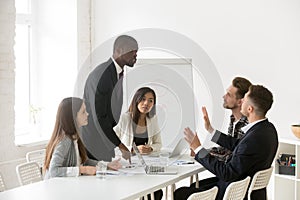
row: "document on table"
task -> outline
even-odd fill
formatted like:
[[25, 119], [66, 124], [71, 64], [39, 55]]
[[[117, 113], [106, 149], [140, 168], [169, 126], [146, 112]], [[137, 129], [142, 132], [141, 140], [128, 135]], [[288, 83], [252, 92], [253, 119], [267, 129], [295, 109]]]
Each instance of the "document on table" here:
[[145, 171], [143, 167], [139, 166], [135, 166], [135, 167], [130, 168], [124, 167], [126, 168], [122, 168], [118, 170], [121, 174], [128, 175], [143, 174], [145, 174]]
[[[137, 157], [138, 156], [132, 156], [131, 159], [131, 164], [129, 164], [128, 160], [121, 159], [122, 168], [118, 170], [121, 173], [127, 175], [141, 174], [145, 174], [145, 171], [143, 167], [139, 161]], [[159, 158], [156, 158], [145, 155], [143, 155], [144, 158], [146, 163], [148, 164], [155, 165], [159, 164], [160, 161]]]

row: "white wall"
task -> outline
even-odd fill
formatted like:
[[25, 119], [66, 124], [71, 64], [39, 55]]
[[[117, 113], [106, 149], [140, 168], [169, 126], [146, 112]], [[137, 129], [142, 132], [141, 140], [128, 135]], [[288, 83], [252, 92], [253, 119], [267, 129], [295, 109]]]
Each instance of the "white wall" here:
[[[298, 101], [300, 103], [300, 90], [297, 78], [300, 71], [300, 36], [300, 2], [296, 0], [265, 0], [241, 1], [237, 0], [217, 1], [193, 0], [189, 1], [171, 0], [154, 0], [150, 1], [130, 0], [124, 1], [120, 0], [106, 1], [93, 0], [94, 30], [93, 42], [94, 48], [113, 36], [136, 29], [145, 28], [155, 28], [168, 29], [183, 34], [198, 43], [207, 53], [213, 61], [222, 79], [224, 88], [228, 87], [233, 77], [238, 76], [245, 76], [255, 84], [263, 84], [273, 92], [275, 102], [268, 116], [277, 128], [280, 135], [291, 135], [290, 124], [300, 121]], [[227, 122], [225, 122], [222, 129], [226, 130]]]
[[[298, 80], [300, 69], [300, 22], [300, 1], [294, 0], [261, 0], [245, 1], [235, 0], [217, 1], [193, 0], [189, 1], [171, 0], [155, 0], [149, 1], [133, 0], [121, 1], [123, 0], [104, 1], [92, 0], [93, 6], [93, 47], [95, 48], [111, 37], [130, 31], [143, 28], [156, 28], [172, 30], [188, 37], [202, 47], [213, 61], [222, 80], [224, 89], [228, 87], [233, 77], [238, 76], [247, 77], [253, 84], [263, 84], [273, 92], [274, 98], [274, 104], [268, 115], [269, 119], [274, 123], [280, 136], [295, 138], [290, 131], [290, 124], [300, 122], [300, 108], [298, 104], [300, 100], [300, 90]], [[223, 127], [217, 127], [226, 131], [228, 124], [228, 110], [224, 118]], [[203, 130], [202, 120], [200, 116], [197, 121], [199, 124], [197, 129]], [[272, 198], [273, 183], [269, 185], [269, 198]], [[198, 96], [199, 102], [202, 97]], [[219, 122], [213, 121], [214, 125]], [[218, 113], [209, 113], [213, 115]]]

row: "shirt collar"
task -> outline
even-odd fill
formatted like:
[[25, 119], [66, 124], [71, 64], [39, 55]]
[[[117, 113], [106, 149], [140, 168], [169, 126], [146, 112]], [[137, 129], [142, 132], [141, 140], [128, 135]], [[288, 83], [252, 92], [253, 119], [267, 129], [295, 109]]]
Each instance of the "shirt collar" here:
[[112, 56], [111, 58], [114, 63], [117, 73], [118, 74], [120, 74], [123, 70], [115, 60]]
[[252, 127], [256, 124], [267, 119], [268, 118], [263, 118], [265, 119], [258, 120], [248, 124], [248, 125], [245, 126], [240, 129], [245, 133]]
[[[248, 120], [247, 119], [247, 117], [243, 115], [241, 117], [237, 122], [244, 121]], [[233, 114], [231, 114], [230, 117], [230, 119], [232, 123], [235, 122], [236, 119], [235, 118]]]

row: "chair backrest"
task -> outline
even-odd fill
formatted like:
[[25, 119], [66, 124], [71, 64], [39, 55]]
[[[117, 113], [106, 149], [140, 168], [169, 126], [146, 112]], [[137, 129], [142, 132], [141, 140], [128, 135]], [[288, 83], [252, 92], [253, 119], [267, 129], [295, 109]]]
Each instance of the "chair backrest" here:
[[1, 172], [0, 174], [0, 192], [4, 191], [6, 189], [2, 176]]
[[224, 195], [223, 200], [243, 200], [246, 194], [250, 180], [250, 176], [247, 176], [245, 179], [238, 181], [230, 183], [228, 187], [227, 187]]
[[44, 163], [46, 150], [44, 149], [40, 149], [42, 150], [38, 150], [27, 152], [26, 157], [27, 162], [31, 162], [33, 161], [38, 163], [40, 167], [41, 168], [42, 168]]
[[218, 186], [217, 188], [216, 186], [208, 190], [200, 192], [194, 193], [192, 195], [191, 194], [187, 200], [215, 200], [218, 190]]
[[270, 167], [270, 168], [256, 172], [252, 179], [248, 192], [248, 200], [250, 200], [251, 193], [253, 190], [257, 190], [261, 189], [266, 188], [268, 184], [273, 170], [273, 166]]
[[23, 163], [16, 166], [16, 170], [18, 178], [20, 185], [25, 185], [43, 180], [42, 177], [41, 170], [40, 172], [40, 167], [37, 162], [26, 162], [28, 163]]

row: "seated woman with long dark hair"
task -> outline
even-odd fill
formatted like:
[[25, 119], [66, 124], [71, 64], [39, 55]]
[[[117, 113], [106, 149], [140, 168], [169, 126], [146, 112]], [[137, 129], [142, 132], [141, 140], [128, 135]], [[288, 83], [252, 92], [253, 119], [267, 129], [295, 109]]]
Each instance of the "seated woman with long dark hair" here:
[[[74, 97], [70, 97], [62, 100], [58, 108], [54, 129], [50, 140], [47, 146], [46, 151], [46, 155], [43, 170], [45, 174], [45, 179], [48, 179], [54, 177], [77, 176], [82, 174], [89, 175], [96, 175], [96, 166], [99, 161], [88, 159], [86, 151], [84, 145], [79, 135], [79, 128], [88, 124], [88, 114], [86, 111], [85, 103], [82, 99]], [[108, 163], [108, 168], [115, 170], [121, 168], [120, 160], [115, 160], [115, 161]]]
[[[162, 146], [160, 130], [157, 119], [155, 106], [156, 104], [156, 95], [153, 89], [147, 87], [143, 87], [138, 89], [134, 95], [128, 111], [120, 116], [120, 121], [114, 129], [119, 138], [121, 139], [122, 143], [126, 145], [128, 149], [132, 148], [133, 141], [136, 144], [139, 150], [143, 154], [148, 154], [154, 151], [160, 151]], [[161, 199], [162, 195], [163, 195], [162, 190], [157, 190], [154, 194], [156, 200]], [[150, 199], [150, 195], [148, 195], [148, 199]]]

